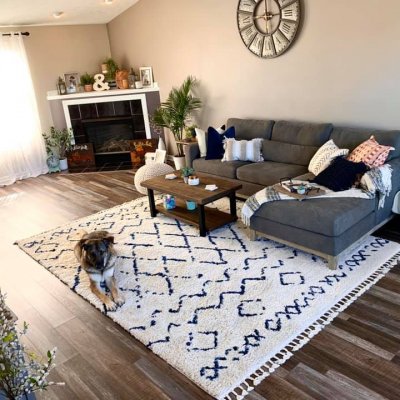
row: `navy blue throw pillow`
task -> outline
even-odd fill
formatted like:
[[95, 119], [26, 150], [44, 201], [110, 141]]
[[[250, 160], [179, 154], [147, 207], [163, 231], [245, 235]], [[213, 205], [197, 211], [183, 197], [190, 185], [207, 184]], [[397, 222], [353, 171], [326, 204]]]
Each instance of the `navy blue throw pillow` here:
[[344, 158], [338, 157], [332, 162], [333, 163], [314, 178], [313, 182], [326, 187], [334, 191], [341, 191], [349, 189], [353, 186], [357, 179], [357, 175], [365, 173], [369, 168], [362, 162], [355, 163]]
[[222, 159], [224, 154], [224, 149], [223, 145], [224, 139], [229, 138], [235, 138], [235, 129], [233, 125], [227, 129], [224, 133], [220, 133], [212, 127], [208, 127], [207, 147], [207, 151], [205, 159], [207, 160], [218, 159]]

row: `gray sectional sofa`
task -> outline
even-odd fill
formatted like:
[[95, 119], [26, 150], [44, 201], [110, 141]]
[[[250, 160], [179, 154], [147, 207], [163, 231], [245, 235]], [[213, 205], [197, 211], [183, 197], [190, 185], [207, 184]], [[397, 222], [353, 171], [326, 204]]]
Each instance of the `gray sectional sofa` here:
[[330, 268], [335, 268], [341, 256], [366, 235], [371, 233], [390, 219], [393, 215], [391, 210], [395, 194], [400, 190], [400, 131], [383, 131], [364, 129], [337, 128], [330, 124], [322, 124], [280, 121], [230, 118], [227, 122], [227, 127], [235, 126], [237, 140], [260, 138], [264, 139], [262, 149], [265, 162], [255, 163], [238, 161], [224, 162], [217, 160], [207, 160], [199, 157], [199, 149], [196, 143], [185, 146], [186, 163], [198, 172], [239, 182], [244, 186], [238, 195], [242, 197], [246, 197], [265, 187], [278, 183], [280, 178], [287, 177], [306, 179], [314, 177], [308, 171], [308, 165], [311, 159], [320, 146], [331, 139], [341, 148], [348, 148], [350, 151], [373, 134], [380, 144], [393, 146], [395, 150], [390, 152], [388, 160], [393, 169], [392, 176], [392, 191], [386, 200], [384, 208], [378, 209], [378, 199], [339, 198], [313, 199], [305, 201], [279, 201], [264, 204], [251, 219], [250, 228], [252, 240], [259, 234], [326, 258]]

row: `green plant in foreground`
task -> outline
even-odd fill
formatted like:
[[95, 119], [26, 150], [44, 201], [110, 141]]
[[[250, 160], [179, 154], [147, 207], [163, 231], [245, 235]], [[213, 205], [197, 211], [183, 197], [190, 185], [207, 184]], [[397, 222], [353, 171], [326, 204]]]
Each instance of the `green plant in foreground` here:
[[59, 130], [54, 127], [50, 127], [50, 133], [43, 133], [42, 135], [45, 141], [46, 150], [49, 155], [53, 155], [54, 153], [58, 154], [59, 158], [62, 159], [66, 158], [66, 152], [72, 149], [72, 144], [71, 144], [73, 137], [72, 130], [66, 128]]
[[[191, 76], [188, 76], [179, 88], [173, 88], [170, 92], [166, 101], [162, 103], [160, 107], [154, 112], [152, 119], [155, 125], [161, 127], [170, 129], [173, 134], [176, 141], [179, 142], [183, 140], [183, 136], [186, 126], [187, 121], [189, 121], [192, 112], [202, 107], [202, 104], [200, 99], [192, 95], [192, 89], [196, 86], [197, 82], [195, 78]], [[183, 149], [181, 144], [177, 144], [178, 152], [178, 156], [183, 156]]]
[[[19, 399], [24, 395], [40, 390], [46, 390], [47, 386], [57, 384], [53, 382], [47, 382], [47, 377], [50, 371], [54, 366], [54, 360], [56, 349], [47, 352], [47, 360], [43, 362], [38, 361], [35, 355], [27, 351], [21, 342], [19, 335], [25, 335], [28, 327], [25, 321], [22, 332], [17, 333], [16, 323], [10, 311], [5, 304], [5, 298], [0, 289], [0, 395], [2, 391], [10, 400], [15, 400]], [[62, 385], [64, 383], [56, 383]]]
[[187, 177], [193, 174], [194, 173], [194, 169], [190, 167], [184, 167], [182, 168], [181, 169], [181, 173], [183, 177]]

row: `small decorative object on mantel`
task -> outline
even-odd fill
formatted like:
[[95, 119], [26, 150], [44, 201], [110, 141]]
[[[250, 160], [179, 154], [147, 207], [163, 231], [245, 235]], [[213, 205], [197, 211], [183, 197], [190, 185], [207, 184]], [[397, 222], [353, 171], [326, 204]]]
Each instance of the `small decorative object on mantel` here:
[[129, 88], [129, 84], [128, 80], [129, 72], [126, 70], [118, 70], [117, 72], [116, 70], [116, 75], [115, 77], [118, 89], [127, 89]]
[[60, 77], [59, 76], [57, 83], [57, 90], [59, 95], [65, 95], [67, 93], [66, 89], [66, 85], [64, 80]]
[[66, 91], [68, 94], [77, 93], [78, 91], [78, 87], [80, 80], [79, 74], [77, 73], [68, 73], [64, 75], [66, 86]]
[[[105, 76], [105, 79], [109, 86], [113, 88], [117, 86], [115, 81], [116, 77], [116, 73], [119, 69], [119, 67], [117, 63], [110, 57], [106, 59], [102, 65], [102, 71]], [[104, 65], [106, 66], [104, 69]]]
[[153, 85], [153, 78], [152, 67], [140, 67], [140, 78], [143, 87], [152, 87]]
[[81, 84], [84, 88], [85, 93], [86, 92], [90, 92], [93, 91], [94, 77], [91, 75], [87, 73], [86, 73], [82, 75], [80, 79]]
[[102, 74], [96, 74], [94, 77], [93, 91], [102, 91], [109, 90], [110, 88], [109, 84], [106, 82], [105, 81], [105, 76]]

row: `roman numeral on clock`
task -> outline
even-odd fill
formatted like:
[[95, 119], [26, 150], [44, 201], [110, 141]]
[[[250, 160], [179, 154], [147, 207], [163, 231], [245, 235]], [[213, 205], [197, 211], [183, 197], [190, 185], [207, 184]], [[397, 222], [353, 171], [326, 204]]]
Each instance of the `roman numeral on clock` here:
[[252, 0], [241, 0], [239, 3], [239, 5], [238, 10], [240, 11], [251, 12], [251, 13], [253, 12], [256, 5], [256, 1]]
[[242, 29], [249, 26], [249, 25], [253, 24], [252, 14], [245, 12], [239, 12], [238, 17], [238, 21], [239, 29]]

